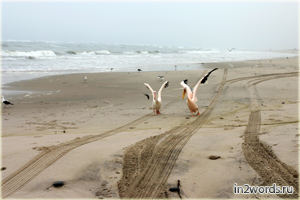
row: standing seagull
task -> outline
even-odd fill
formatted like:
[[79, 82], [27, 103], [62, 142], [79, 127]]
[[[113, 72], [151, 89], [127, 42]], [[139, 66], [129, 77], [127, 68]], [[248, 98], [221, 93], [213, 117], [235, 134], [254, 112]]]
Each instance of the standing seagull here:
[[3, 95], [1, 98], [2, 99], [2, 103], [6, 104], [5, 105], [6, 108], [6, 105], [15, 105], [10, 102], [6, 100], [5, 99]]
[[201, 79], [199, 81], [191, 91], [191, 89], [187, 84], [187, 79], [182, 81], [180, 84], [184, 89], [182, 97], [183, 100], [185, 96], [186, 93], [187, 99], [187, 105], [193, 117], [193, 113], [196, 112], [198, 117], [200, 115], [198, 107], [196, 103], [198, 101], [196, 95], [196, 93], [200, 84], [204, 84], [207, 80], [210, 74], [214, 71], [218, 69], [219, 68], [215, 68], [208, 73]]
[[164, 76], [160, 76], [159, 74], [158, 78], [161, 80], [165, 79], [164, 78]]
[[[152, 107], [154, 115], [156, 110], [156, 114], [161, 114], [159, 110], [162, 104], [161, 93], [163, 89], [163, 88], [167, 88], [169, 84], [168, 80], [167, 82], [166, 80], [162, 85], [159, 91], [158, 90], [158, 94], [157, 96], [157, 92], [152, 89], [149, 84], [145, 83], [144, 83], [149, 90], [151, 91], [153, 98]], [[148, 98], [149, 100], [149, 95]]]
[[88, 81], [87, 80], [87, 76], [84, 77], [84, 82]]

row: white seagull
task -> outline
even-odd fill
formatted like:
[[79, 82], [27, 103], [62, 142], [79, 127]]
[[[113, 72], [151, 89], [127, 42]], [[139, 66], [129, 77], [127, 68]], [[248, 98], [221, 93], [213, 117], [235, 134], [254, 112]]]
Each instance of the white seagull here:
[[232, 51], [236, 48], [230, 48], [232, 49], [227, 48], [230, 53]]
[[15, 105], [10, 102], [6, 100], [5, 100], [4, 96], [1, 96], [2, 101], [3, 105], [4, 103], [6, 108], [6, 105]]
[[158, 78], [161, 80], [165, 79], [164, 78], [164, 76], [160, 76], [159, 74]]
[[[167, 88], [169, 84], [168, 80], [167, 82], [166, 80], [162, 85], [157, 95], [157, 92], [152, 89], [149, 84], [145, 83], [144, 83], [149, 90], [151, 91], [153, 98], [152, 107], [154, 115], [156, 111], [156, 114], [161, 114], [159, 110], [162, 104], [162, 100], [161, 95], [163, 88]], [[149, 99], [149, 95], [144, 94], [147, 96], [148, 100]]]
[[182, 97], [183, 100], [185, 96], [186, 93], [187, 99], [187, 105], [192, 115], [192, 116], [194, 115], [192, 114], [197, 112], [197, 116], [199, 116], [200, 115], [198, 107], [196, 103], [198, 100], [196, 96], [196, 93], [200, 84], [204, 84], [207, 80], [210, 74], [214, 71], [218, 69], [217, 67], [209, 72], [201, 79], [198, 82], [193, 89], [193, 91], [187, 84], [187, 79], [182, 81], [180, 84], [184, 89]]
[[88, 81], [87, 80], [87, 76], [84, 77], [84, 82]]

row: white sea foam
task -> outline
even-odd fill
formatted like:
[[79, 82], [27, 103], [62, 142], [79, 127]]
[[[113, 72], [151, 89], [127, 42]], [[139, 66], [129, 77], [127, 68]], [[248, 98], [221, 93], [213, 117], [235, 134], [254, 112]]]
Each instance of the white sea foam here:
[[31, 51], [27, 52], [21, 51], [1, 51], [1, 56], [4, 57], [31, 57], [29, 56], [36, 57], [54, 57], [57, 55], [52, 51], [46, 50], [44, 51]]
[[133, 51], [126, 51], [122, 53], [127, 54], [131, 55], [136, 53]]
[[79, 55], [88, 56], [92, 55], [92, 56], [97, 54], [93, 51], [92, 52], [88, 52], [76, 53]]
[[96, 54], [111, 54], [111, 52], [107, 50], [101, 50], [99, 51], [95, 51]]

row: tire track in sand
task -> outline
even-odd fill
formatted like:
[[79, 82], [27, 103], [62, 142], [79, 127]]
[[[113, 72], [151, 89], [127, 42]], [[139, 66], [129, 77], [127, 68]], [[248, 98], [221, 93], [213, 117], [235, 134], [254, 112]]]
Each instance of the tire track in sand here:
[[[152, 112], [132, 122], [120, 127], [110, 131], [104, 133], [99, 135], [90, 136], [86, 136], [82, 138], [76, 139], [69, 142], [47, 148], [47, 149], [35, 157], [22, 167], [15, 172], [10, 175], [2, 181], [2, 197], [7, 197], [17, 191], [33, 179], [40, 173], [45, 169], [51, 165], [57, 160], [73, 149], [85, 144], [99, 140], [113, 135], [126, 130], [132, 126], [135, 126], [152, 117]], [[192, 135], [189, 137], [185, 137], [176, 144], [175, 144], [175, 150], [172, 151], [172, 155], [167, 158], [177, 158], [182, 148]], [[177, 102], [181, 98], [177, 98], [168, 104], [163, 107], [162, 110], [166, 109], [173, 104]], [[156, 138], [153, 143], [152, 148], [156, 145], [155, 141], [156, 139], [159, 144], [163, 138], [168, 136], [164, 135]], [[258, 77], [246, 77], [240, 79], [244, 80]], [[178, 127], [176, 130], [172, 130], [180, 136]], [[184, 131], [181, 126], [180, 130]], [[234, 78], [230, 81], [234, 82]], [[147, 148], [151, 149], [151, 145]], [[204, 116], [205, 111], [201, 116]], [[169, 171], [173, 169], [168, 168]], [[241, 80], [235, 80], [236, 82]], [[278, 74], [279, 76], [283, 74]], [[271, 76], [270, 74], [266, 76]], [[197, 120], [200, 118], [198, 116]], [[174, 164], [176, 160], [175, 159]]]
[[[146, 115], [118, 128], [114, 129], [98, 135], [87, 136], [80, 138], [75, 139], [68, 142], [46, 148], [45, 150], [36, 156], [23, 166], [16, 171], [9, 175], [9, 176], [2, 180], [2, 197], [5, 198], [11, 195], [20, 189], [33, 179], [44, 170], [47, 168], [70, 151], [80, 146], [93, 142], [100, 140], [107, 137], [112, 136], [120, 132], [126, 131], [128, 129], [133, 126], [136, 126], [141, 123], [153, 117], [152, 112]], [[180, 97], [178, 97], [161, 108], [161, 110], [164, 110], [180, 100]]]
[[[125, 198], [162, 198], [167, 197], [167, 192], [161, 188], [163, 188], [181, 151], [196, 130], [200, 128], [213, 109], [218, 97], [216, 96], [206, 111], [192, 123], [179, 128], [175, 128], [163, 134], [146, 139], [137, 143], [126, 151], [124, 155], [123, 171], [123, 175], [118, 185], [120, 197]], [[289, 77], [297, 75], [299, 73], [287, 73], [283, 74], [270, 74], [240, 78], [227, 81], [227, 83], [232, 83], [234, 82], [252, 79], [257, 80], [257, 83], [271, 79]], [[254, 124], [260, 124], [260, 120], [256, 121], [252, 119], [259, 119], [253, 113], [253, 117], [249, 121], [249, 130], [257, 130], [257, 126]], [[221, 94], [225, 81], [224, 76], [222, 83], [217, 94], [218, 96]], [[273, 170], [266, 176], [272, 177], [274, 172]], [[251, 156], [255, 159], [255, 154], [251, 153], [247, 157]]]
[[168, 196], [164, 188], [166, 182], [171, 172], [182, 149], [192, 136], [205, 122], [213, 110], [222, 92], [227, 76], [227, 70], [225, 68], [222, 81], [217, 92], [207, 109], [198, 117], [192, 122], [177, 128], [177, 127], [157, 136], [150, 137], [137, 143], [131, 147], [127, 149], [124, 155], [123, 171], [123, 175], [118, 184], [119, 194], [121, 198], [162, 198]]
[[248, 89], [250, 94], [251, 100], [251, 112], [249, 118], [248, 124], [246, 130], [244, 134], [244, 141], [242, 145], [243, 152], [246, 159], [249, 164], [261, 177], [264, 181], [264, 185], [268, 185], [271, 186], [274, 182], [278, 186], [293, 186], [294, 194], [276, 194], [282, 198], [299, 198], [299, 191], [298, 172], [294, 168], [279, 160], [272, 150], [272, 147], [264, 142], [260, 141], [259, 136], [260, 127], [261, 121], [261, 114], [255, 86], [261, 82], [270, 80], [274, 79], [290, 77], [294, 76], [298, 76], [298, 73], [287, 73], [285, 74], [270, 76], [264, 76], [263, 78], [259, 78], [253, 81], [248, 81]]

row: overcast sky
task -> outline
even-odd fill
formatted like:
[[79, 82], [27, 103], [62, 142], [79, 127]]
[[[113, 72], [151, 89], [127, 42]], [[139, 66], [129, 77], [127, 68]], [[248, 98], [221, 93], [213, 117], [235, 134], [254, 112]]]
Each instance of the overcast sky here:
[[55, 1], [49, 2], [27, 1], [2, 1], [2, 39], [51, 41], [76, 42], [98, 42], [124, 44], [140, 44], [214, 48], [234, 47], [241, 49], [289, 49], [298, 48], [299, 23], [298, 19], [299, 7], [298, 1], [242, 1], [149, 1], [145, 2], [131, 1], [124, 2], [120, 1]]

